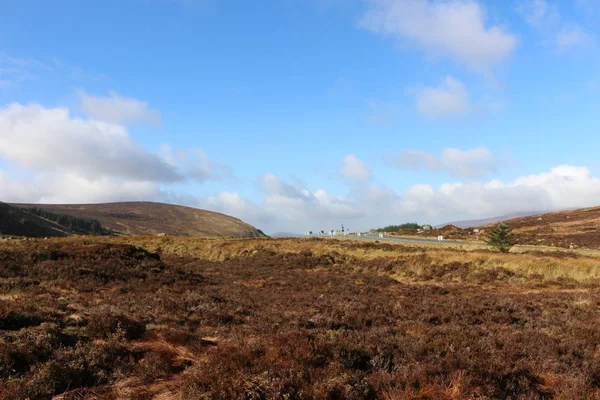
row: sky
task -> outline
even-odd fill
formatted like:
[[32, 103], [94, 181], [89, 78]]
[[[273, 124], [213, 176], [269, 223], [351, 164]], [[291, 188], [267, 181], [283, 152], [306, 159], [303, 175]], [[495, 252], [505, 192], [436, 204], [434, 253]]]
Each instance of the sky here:
[[450, 221], [600, 205], [599, 113], [600, 109], [600, 11], [591, 0], [250, 0], [0, 0], [0, 201], [42, 203], [95, 203], [113, 201], [160, 201], [212, 210], [235, 216], [269, 233], [337, 229], [362, 230], [405, 222], [438, 224]]

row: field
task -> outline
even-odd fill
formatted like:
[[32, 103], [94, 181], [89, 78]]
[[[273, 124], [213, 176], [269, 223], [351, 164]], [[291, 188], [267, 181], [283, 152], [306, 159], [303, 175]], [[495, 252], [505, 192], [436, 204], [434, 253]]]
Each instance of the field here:
[[392, 245], [383, 243], [312, 239], [196, 239], [144, 237], [70, 238], [0, 243], [0, 399], [118, 399], [553, 399], [600, 399], [600, 257], [572, 252], [528, 252], [501, 254], [486, 250]]

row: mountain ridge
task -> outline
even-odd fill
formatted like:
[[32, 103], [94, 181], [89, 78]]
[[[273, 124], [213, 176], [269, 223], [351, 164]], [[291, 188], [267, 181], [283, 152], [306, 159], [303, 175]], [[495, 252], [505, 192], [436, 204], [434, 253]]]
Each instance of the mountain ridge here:
[[144, 235], [151, 236], [162, 234], [170, 236], [197, 237], [231, 237], [235, 238], [256, 237], [267, 237], [263, 232], [237, 218], [225, 214], [184, 206], [164, 203], [150, 202], [114, 202], [112, 203], [80, 204], [36, 204], [18, 203], [10, 205], [20, 208], [36, 207], [51, 212], [98, 220], [103, 226], [119, 235], [130, 236]]

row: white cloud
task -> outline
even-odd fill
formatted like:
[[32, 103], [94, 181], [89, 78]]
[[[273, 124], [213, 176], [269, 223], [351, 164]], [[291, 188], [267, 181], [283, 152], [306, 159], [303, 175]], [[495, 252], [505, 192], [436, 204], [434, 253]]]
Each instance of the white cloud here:
[[385, 157], [387, 164], [402, 168], [413, 170], [427, 170], [435, 172], [445, 172], [457, 176], [476, 178], [481, 178], [497, 171], [502, 163], [487, 147], [483, 146], [474, 149], [464, 150], [453, 148], [444, 149], [440, 157], [428, 152], [407, 149], [402, 151], [397, 155]]
[[303, 186], [290, 184], [282, 181], [273, 174], [265, 174], [261, 179], [263, 186], [265, 196], [261, 205], [264, 210], [274, 218], [280, 220], [287, 220], [295, 223], [304, 222], [308, 220], [320, 220], [327, 221], [336, 220], [340, 218], [354, 218], [363, 212], [352, 207], [349, 200], [341, 196], [334, 196], [321, 189], [314, 191], [314, 192]]
[[557, 4], [549, 2], [545, 0], [522, 0], [517, 9], [525, 21], [536, 30], [543, 38], [543, 42], [548, 45], [562, 51], [572, 48], [594, 47], [596, 41], [595, 36], [585, 31], [582, 27], [577, 24], [568, 24], [563, 21]]
[[0, 169], [0, 201], [6, 202], [47, 203], [94, 203], [114, 201], [129, 201], [155, 199], [160, 197], [161, 192], [158, 184], [148, 181], [142, 181], [122, 180], [105, 177], [94, 179], [87, 178], [74, 172], [61, 172], [55, 173], [47, 172], [39, 173], [28, 179], [16, 179]]
[[297, 185], [292, 185], [282, 181], [273, 174], [271, 173], [267, 173], [259, 179], [265, 193], [270, 195], [286, 197], [291, 198], [309, 198], [311, 194], [304, 187]]
[[210, 159], [206, 153], [199, 149], [173, 150], [168, 146], [161, 156], [143, 148], [130, 137], [126, 128], [119, 124], [73, 117], [67, 108], [48, 108], [38, 105], [13, 104], [0, 109], [0, 161], [6, 162], [12, 173], [0, 170], [0, 201], [46, 203], [92, 203], [113, 201], [160, 200], [167, 198], [168, 194], [161, 189], [161, 184], [181, 183], [187, 181], [199, 181], [218, 180], [231, 176], [230, 168]]
[[506, 183], [496, 180], [485, 183], [463, 183], [445, 184], [436, 189], [430, 186], [425, 186], [426, 190], [413, 188], [409, 189], [404, 195], [402, 201], [407, 206], [412, 206], [414, 211], [423, 213], [432, 217], [447, 215], [458, 215], [475, 217], [486, 216], [495, 216], [524, 211], [554, 210], [570, 208], [593, 206], [598, 204], [598, 197], [600, 193], [600, 179], [593, 177], [587, 168], [562, 165], [540, 174], [521, 177], [512, 182]]
[[406, 221], [417, 221], [423, 223], [441, 223], [449, 220], [488, 217], [526, 211], [537, 211], [596, 206], [600, 197], [600, 180], [586, 168], [562, 165], [542, 173], [520, 177], [510, 182], [495, 180], [484, 182], [449, 182], [436, 187], [425, 184], [415, 185], [400, 193], [389, 187], [371, 184], [353, 187], [349, 193], [343, 196], [338, 196], [321, 189], [313, 191], [301, 185], [295, 185], [282, 181], [274, 175], [268, 174], [263, 177], [264, 198], [257, 202], [251, 201], [234, 192], [223, 192], [207, 197], [201, 197], [163, 192], [155, 183], [139, 181], [122, 181], [106, 178], [91, 180], [71, 173], [63, 174], [40, 174], [30, 181], [15, 180], [0, 169], [0, 192], [2, 201], [67, 203], [136, 200], [170, 201], [225, 213], [239, 218], [268, 232], [285, 231], [297, 232], [336, 229], [342, 224], [353, 230], [361, 230]]
[[529, 25], [541, 31], [545, 31], [554, 28], [559, 25], [561, 17], [557, 6], [553, 4], [549, 4], [546, 0], [524, 0], [518, 5], [517, 10]]
[[4, 108], [0, 108], [0, 157], [34, 173], [53, 172], [64, 174], [73, 174], [86, 180], [98, 182], [105, 178], [119, 179], [125, 181], [140, 181], [158, 183], [171, 183], [192, 180], [198, 181], [219, 180], [230, 177], [232, 173], [229, 167], [214, 161], [201, 149], [172, 150], [169, 146], [165, 146], [161, 155], [153, 153], [143, 148], [130, 137], [127, 128], [119, 124], [73, 117], [67, 108], [46, 108], [39, 105], [29, 105], [13, 104]]
[[[346, 196], [337, 196], [322, 190], [311, 191], [305, 188], [288, 189], [293, 186], [281, 181], [273, 175], [267, 176], [270, 184], [265, 190], [264, 200], [257, 204], [233, 196], [233, 203], [244, 205], [237, 208], [235, 215], [247, 221], [253, 221], [253, 216], [261, 215], [262, 226], [269, 232], [282, 231], [303, 232], [308, 230], [337, 229], [342, 223], [351, 229], [366, 229], [406, 221], [418, 221], [424, 223], [440, 223], [456, 219], [490, 217], [525, 211], [540, 211], [592, 206], [597, 205], [600, 197], [600, 180], [586, 168], [562, 165], [540, 174], [520, 177], [510, 182], [494, 180], [486, 182], [465, 182], [445, 183], [436, 188], [426, 184], [415, 185], [400, 194], [387, 186], [369, 185], [355, 187]], [[227, 199], [213, 198], [212, 208], [216, 208], [219, 203], [227, 203]]]
[[584, 31], [580, 26], [575, 25], [573, 26], [565, 27], [561, 28], [557, 34], [557, 45], [559, 49], [564, 49], [578, 47], [584, 47], [593, 46], [595, 42], [595, 38], [591, 35]]
[[388, 103], [373, 101], [368, 101], [369, 112], [365, 113], [361, 116], [365, 123], [371, 126], [382, 127], [388, 127], [392, 126], [399, 116], [402, 106], [395, 103]]
[[372, 177], [371, 170], [364, 162], [359, 159], [354, 155], [347, 155], [342, 161], [340, 172], [343, 177], [350, 180], [357, 181], [369, 181]]
[[194, 206], [236, 217], [259, 228], [263, 227], [266, 224], [273, 223], [273, 216], [267, 213], [265, 209], [242, 197], [239, 193], [231, 192], [222, 192], [214, 196], [204, 197], [197, 197], [190, 203]]
[[415, 90], [417, 109], [421, 114], [434, 118], [465, 114], [471, 111], [473, 108], [470, 101], [470, 94], [462, 82], [452, 77], [448, 76], [439, 87], [422, 87]]
[[378, 33], [392, 36], [404, 43], [411, 44], [436, 57], [447, 56], [465, 64], [472, 69], [483, 72], [490, 69], [504, 60], [510, 55], [517, 45], [517, 38], [499, 26], [486, 26], [486, 18], [483, 8], [474, 0], [447, 0], [443, 1], [425, 0], [369, 0], [369, 8], [361, 22], [361, 26]]
[[109, 92], [109, 97], [94, 96], [81, 91], [78, 95], [79, 105], [82, 111], [90, 118], [106, 122], [125, 125], [139, 123], [160, 124], [160, 113], [156, 110], [150, 109], [147, 102], [141, 101], [136, 99], [121, 96], [114, 92]]
[[177, 149], [173, 150], [169, 145], [162, 146], [162, 157], [174, 168], [178, 168], [186, 177], [202, 181], [212, 180], [215, 181], [231, 177], [233, 174], [230, 167], [212, 160], [202, 149], [191, 149], [183, 150]]
[[26, 81], [36, 79], [38, 73], [51, 70], [52, 68], [45, 64], [33, 58], [23, 58], [13, 57], [5, 53], [0, 52], [0, 89]]
[[27, 68], [47, 70], [51, 70], [53, 68], [48, 65], [40, 61], [33, 58], [14, 57], [0, 51], [0, 65], [5, 66], [17, 67], [22, 68]]
[[73, 118], [67, 108], [45, 108], [39, 105], [27, 105], [13, 104], [0, 110], [0, 156], [34, 171], [53, 170], [72, 172], [89, 179], [104, 177], [115, 177], [136, 180], [145, 180], [163, 182], [171, 182], [183, 180], [184, 176], [173, 167], [156, 155], [145, 150], [132, 140], [124, 126], [93, 120]]
[[154, 182], [148, 181], [117, 180], [107, 177], [103, 177], [96, 179], [89, 179], [74, 173], [55, 174], [42, 174], [37, 177], [36, 182], [41, 183], [44, 190], [39, 200], [40, 203], [51, 203], [55, 204], [68, 203], [74, 204], [87, 203], [98, 203], [120, 201], [144, 201], [148, 199], [154, 199], [158, 198], [161, 192], [158, 184]]
[[17, 203], [24, 202], [37, 202], [41, 197], [43, 192], [39, 186], [29, 182], [27, 182], [13, 178], [10, 174], [4, 171], [0, 170], [0, 201], [5, 202], [13, 202]]

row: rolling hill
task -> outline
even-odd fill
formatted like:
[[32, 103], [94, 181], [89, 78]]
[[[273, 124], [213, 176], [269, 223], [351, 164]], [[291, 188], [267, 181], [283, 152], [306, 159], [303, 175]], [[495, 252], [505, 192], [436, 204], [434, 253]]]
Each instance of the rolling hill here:
[[517, 236], [518, 244], [552, 246], [552, 247], [600, 249], [600, 206], [582, 209], [575, 209], [532, 215], [493, 218], [485, 220], [462, 221], [466, 223], [460, 225], [452, 224], [445, 224], [435, 229], [418, 233], [413, 230], [401, 230], [391, 234], [400, 236], [434, 238], [440, 235], [449, 240], [480, 241], [485, 240], [489, 232], [501, 222], [511, 227]]
[[445, 226], [450, 225], [465, 229], [467, 228], [478, 227], [491, 224], [509, 220], [521, 217], [524, 217], [533, 215], [542, 214], [544, 211], [539, 211], [535, 212], [525, 212], [515, 213], [507, 215], [488, 218], [480, 219], [467, 220], [455, 221], [442, 224], [436, 225], [437, 228], [441, 228]]
[[[561, 247], [573, 247], [600, 248], [600, 207], [571, 210], [514, 218], [503, 222], [512, 227], [520, 242], [518, 243], [536, 245], [547, 245]], [[485, 229], [493, 228], [496, 224], [485, 225]]]
[[68, 233], [64, 231], [64, 228], [54, 223], [37, 216], [29, 213], [19, 208], [0, 202], [0, 235], [34, 237], [55, 237], [68, 236]]
[[197, 237], [208, 237], [212, 236], [242, 238], [266, 236], [263, 232], [248, 224], [236, 218], [219, 213], [182, 206], [161, 203], [145, 202], [121, 202], [115, 203], [68, 205], [28, 204], [15, 204], [15, 206], [25, 208], [33, 206], [55, 213], [73, 215], [73, 216], [98, 220], [104, 227], [113, 231], [118, 234], [127, 236], [164, 234], [170, 236]]

